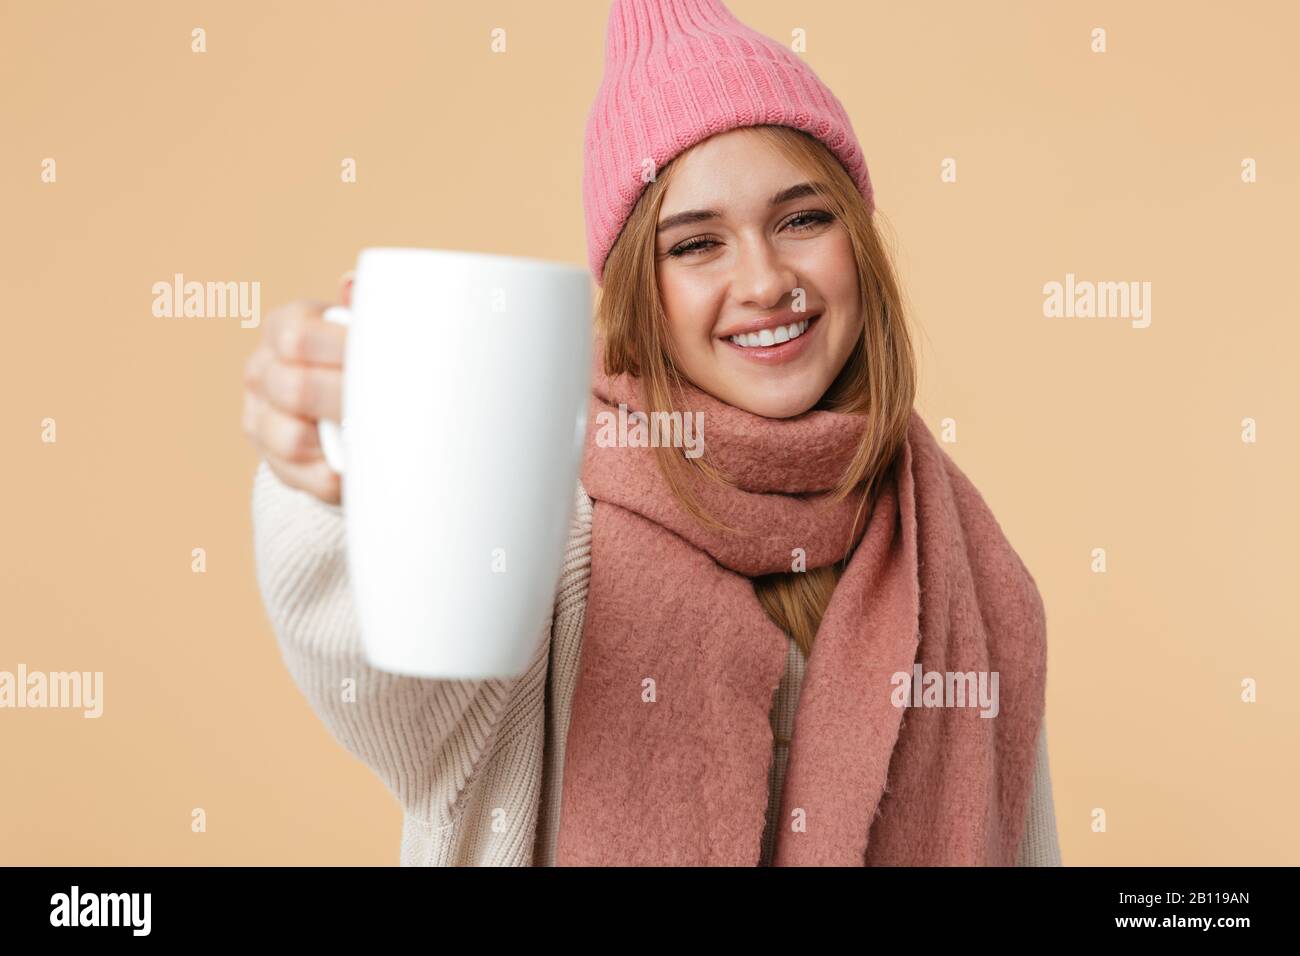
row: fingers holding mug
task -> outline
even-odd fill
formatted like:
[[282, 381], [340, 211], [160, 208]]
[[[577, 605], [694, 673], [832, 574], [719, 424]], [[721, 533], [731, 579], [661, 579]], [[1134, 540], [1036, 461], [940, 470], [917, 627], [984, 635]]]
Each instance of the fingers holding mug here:
[[286, 414], [312, 420], [326, 419], [337, 422], [341, 416], [342, 369], [338, 367], [293, 364], [277, 359], [268, 362], [261, 376], [261, 395], [273, 406]]

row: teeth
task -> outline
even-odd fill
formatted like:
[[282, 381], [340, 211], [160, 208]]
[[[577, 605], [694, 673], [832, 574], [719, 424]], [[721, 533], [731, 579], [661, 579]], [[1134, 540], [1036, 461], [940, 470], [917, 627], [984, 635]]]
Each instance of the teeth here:
[[804, 320], [785, 326], [779, 326], [774, 329], [764, 329], [756, 333], [750, 333], [732, 336], [729, 340], [743, 348], [765, 347], [783, 343], [800, 336], [805, 332], [811, 320]]

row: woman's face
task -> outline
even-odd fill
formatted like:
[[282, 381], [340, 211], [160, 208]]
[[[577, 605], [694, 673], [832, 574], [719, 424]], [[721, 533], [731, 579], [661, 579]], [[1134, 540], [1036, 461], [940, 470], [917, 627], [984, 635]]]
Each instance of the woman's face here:
[[856, 264], [847, 230], [815, 193], [797, 189], [808, 177], [749, 130], [741, 128], [711, 137], [679, 156], [661, 207], [656, 242], [656, 273], [679, 368], [699, 388], [729, 404], [764, 417], [785, 418], [800, 414], [816, 405], [844, 366], [860, 335], [862, 321]]

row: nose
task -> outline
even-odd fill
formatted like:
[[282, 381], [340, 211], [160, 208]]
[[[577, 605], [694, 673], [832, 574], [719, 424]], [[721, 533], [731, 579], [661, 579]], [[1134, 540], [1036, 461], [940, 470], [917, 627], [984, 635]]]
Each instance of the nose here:
[[793, 295], [798, 281], [794, 270], [784, 261], [780, 252], [772, 243], [761, 237], [752, 237], [748, 240], [741, 242], [733, 282], [733, 290], [738, 303], [764, 309], [774, 309], [786, 295]]

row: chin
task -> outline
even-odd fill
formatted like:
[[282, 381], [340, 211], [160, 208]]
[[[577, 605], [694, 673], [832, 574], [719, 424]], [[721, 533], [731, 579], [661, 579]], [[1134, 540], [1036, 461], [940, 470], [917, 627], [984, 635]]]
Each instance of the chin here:
[[723, 397], [724, 401], [749, 413], [767, 418], [780, 419], [795, 417], [811, 409], [819, 400], [824, 390], [813, 387], [784, 390], [778, 394], [760, 388], [748, 389]]

